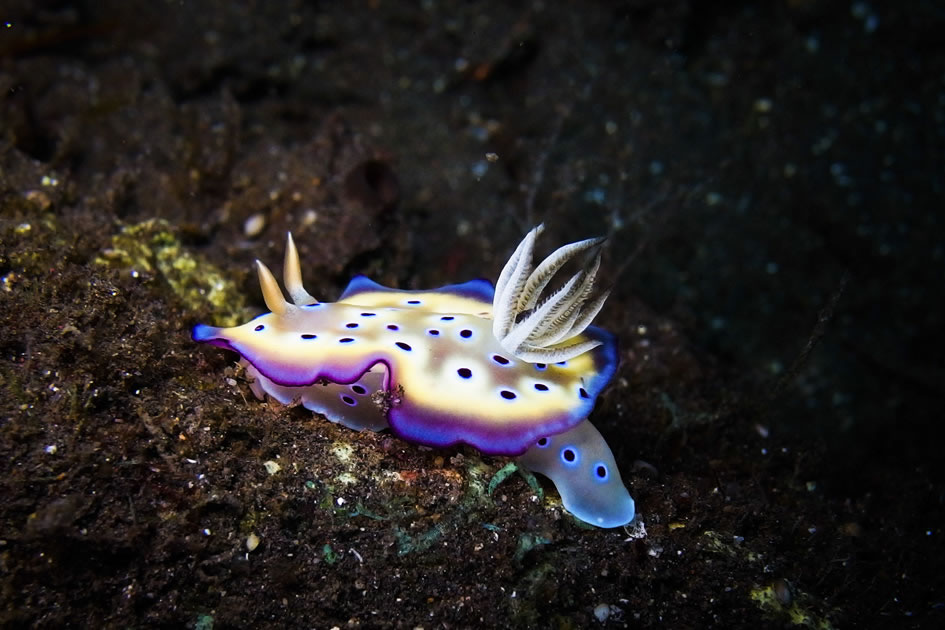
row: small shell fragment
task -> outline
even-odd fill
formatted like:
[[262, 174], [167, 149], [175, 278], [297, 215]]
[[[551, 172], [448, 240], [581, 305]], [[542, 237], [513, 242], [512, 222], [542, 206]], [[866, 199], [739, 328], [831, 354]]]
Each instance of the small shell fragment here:
[[253, 552], [260, 544], [260, 538], [254, 533], [250, 533], [245, 542], [246, 547], [249, 552]]
[[247, 218], [243, 227], [245, 236], [249, 238], [255, 238], [266, 228], [266, 218], [264, 214], [260, 213], [256, 213]]

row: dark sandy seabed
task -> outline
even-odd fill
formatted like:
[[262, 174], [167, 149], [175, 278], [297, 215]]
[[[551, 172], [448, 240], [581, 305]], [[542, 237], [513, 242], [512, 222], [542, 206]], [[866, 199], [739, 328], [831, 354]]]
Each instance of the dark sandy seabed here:
[[[942, 444], [945, 130], [945, 10], [936, 2], [727, 1], [523, 2], [8, 2], [0, 17], [0, 627], [14, 627], [660, 628], [939, 628], [945, 626]], [[617, 530], [590, 529], [563, 512], [552, 484], [508, 473], [507, 461], [468, 449], [427, 450], [382, 433], [354, 433], [302, 409], [254, 399], [231, 353], [192, 344], [188, 329], [197, 322], [233, 325], [263, 311], [252, 259], [278, 267], [288, 229], [300, 247], [309, 292], [331, 302], [356, 272], [401, 288], [422, 288], [496, 275], [525, 230], [543, 220], [542, 252], [585, 236], [609, 234], [601, 279], [614, 293], [596, 322], [620, 336], [620, 369], [590, 418], [609, 441], [639, 510], [638, 522]]]

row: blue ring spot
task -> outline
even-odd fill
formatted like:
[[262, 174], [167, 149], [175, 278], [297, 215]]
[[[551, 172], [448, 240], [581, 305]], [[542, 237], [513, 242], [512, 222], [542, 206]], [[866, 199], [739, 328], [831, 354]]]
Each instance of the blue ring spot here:
[[471, 378], [472, 374], [471, 370], [467, 368], [458, 368], [457, 373], [462, 379], [467, 379]]
[[434, 336], [438, 336], [440, 333], [440, 331], [435, 329], [431, 329], [427, 331], [429, 335]]
[[258, 332], [259, 331], [263, 330], [265, 327], [264, 325], [260, 324], [255, 327], [254, 330]]
[[406, 303], [410, 305], [417, 305], [421, 304], [421, 301], [419, 300], [408, 300]]
[[606, 465], [602, 462], [597, 462], [594, 467], [594, 476], [595, 480], [602, 483], [608, 481], [609, 477], [609, 471]]
[[508, 365], [510, 360], [503, 356], [499, 355], [493, 355], [492, 358], [495, 363], [502, 365]]
[[341, 397], [342, 401], [350, 406], [354, 406], [358, 403], [351, 397], [346, 395], [342, 395]]
[[443, 316], [439, 319], [442, 321], [451, 321], [455, 319], [454, 316]]
[[546, 370], [548, 366], [544, 363], [536, 363], [535, 366], [537, 370]]
[[399, 327], [395, 324], [388, 324], [387, 327], [387, 329], [394, 331], [400, 330], [399, 329]]
[[353, 329], [353, 328], [357, 328], [359, 325], [356, 323], [351, 322], [346, 324], [346, 328]]
[[316, 303], [312, 304], [308, 304], [303, 306], [303, 308], [314, 308], [321, 307], [322, 305], [322, 303]]
[[501, 397], [507, 400], [513, 400], [517, 397], [515, 393], [511, 391], [507, 390], [501, 390], [500, 393]]
[[347, 338], [343, 338], [339, 339], [339, 343], [350, 343], [354, 341], [354, 339], [349, 337], [345, 337]]
[[398, 341], [394, 344], [401, 349], [406, 351], [410, 351], [412, 350], [411, 346], [406, 343]]
[[355, 384], [351, 386], [351, 390], [357, 394], [362, 395], [366, 394], [367, 392], [366, 388], [358, 384]]
[[546, 448], [550, 443], [550, 439], [547, 437], [542, 437], [537, 441], [536, 445], [540, 448]]
[[543, 383], [535, 383], [534, 388], [538, 391], [545, 392], [549, 391], [549, 387]]
[[581, 398], [585, 398], [585, 399], [589, 398], [589, 395], [587, 391], [582, 387], [579, 390], [579, 394]]
[[574, 467], [579, 463], [580, 459], [579, 452], [572, 446], [568, 445], [563, 447], [560, 452], [560, 458], [563, 464], [569, 467]]
[[468, 339], [472, 337], [473, 334], [471, 330], [467, 329], [464, 329], [460, 331], [460, 336], [464, 338], [464, 339]]
[[376, 316], [376, 313], [370, 312], [364, 312], [359, 314], [361, 315], [359, 316], [366, 317], [372, 317]]
[[316, 339], [317, 335], [309, 333], [304, 333], [306, 334], [301, 334], [301, 339], [306, 340]]

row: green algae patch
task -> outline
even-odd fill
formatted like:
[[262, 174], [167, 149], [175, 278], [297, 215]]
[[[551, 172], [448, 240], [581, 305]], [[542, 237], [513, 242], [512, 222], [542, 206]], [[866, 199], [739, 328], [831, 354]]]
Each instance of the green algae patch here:
[[325, 562], [329, 565], [333, 565], [338, 560], [338, 556], [329, 544], [324, 544], [322, 551], [322, 556]]
[[520, 468], [513, 462], [508, 462], [505, 466], [495, 473], [495, 474], [488, 484], [488, 495], [492, 495], [497, 487], [506, 479]]
[[706, 530], [702, 535], [704, 549], [711, 552], [721, 554], [740, 561], [755, 562], [762, 560], [761, 555], [743, 545], [738, 544], [732, 539], [727, 540], [720, 534], [712, 530]]
[[190, 311], [211, 310], [215, 321], [222, 326], [236, 326], [247, 318], [245, 298], [217, 267], [199, 257], [195, 256], [182, 245], [175, 231], [167, 221], [153, 219], [122, 228], [120, 232], [112, 237], [110, 247], [104, 250], [95, 260], [96, 264], [130, 270], [134, 273], [160, 274], [168, 283], [178, 300]]
[[442, 524], [435, 524], [434, 526], [414, 537], [412, 537], [405, 531], [401, 528], [395, 526], [394, 530], [394, 534], [397, 541], [398, 556], [403, 556], [415, 552], [421, 552], [427, 550], [443, 536], [444, 530]]
[[542, 501], [544, 497], [543, 489], [534, 474], [526, 469], [519, 466], [514, 462], [509, 462], [494, 474], [487, 487], [487, 493], [490, 497], [498, 487], [498, 486], [516, 472], [525, 480], [529, 487], [537, 496], [539, 501]]
[[815, 613], [809, 610], [810, 596], [802, 592], [794, 591], [787, 597], [783, 593], [786, 587], [779, 588], [775, 585], [770, 584], [765, 586], [753, 588], [750, 593], [750, 597], [763, 611], [774, 616], [788, 620], [790, 624], [820, 630], [834, 630], [834, 627], [827, 618], [819, 616]]
[[[485, 480], [490, 477], [491, 469], [481, 459], [474, 457], [466, 458], [466, 472], [467, 486], [461, 504], [463, 510], [469, 512], [482, 508], [491, 508], [494, 504], [491, 499], [492, 484]], [[501, 471], [495, 475], [501, 475]]]
[[370, 519], [378, 521], [385, 521], [389, 520], [389, 517], [381, 515], [364, 507], [361, 501], [357, 502], [353, 511], [349, 512], [348, 516], [352, 518], [360, 516], [363, 516]]
[[531, 533], [524, 533], [518, 537], [514, 558], [516, 562], [521, 562], [527, 553], [537, 547], [549, 544], [552, 542], [549, 538]]
[[[784, 580], [779, 580], [774, 583], [759, 587], [752, 588], [749, 593], [750, 599], [766, 614], [796, 626], [800, 626], [822, 630], [833, 630], [833, 626], [826, 617], [813, 612], [817, 607], [816, 601], [812, 596], [792, 587]], [[706, 530], [702, 535], [702, 547], [705, 551], [726, 556], [742, 564], [753, 564], [763, 560], [763, 554], [756, 553], [745, 545], [711, 530]]]
[[518, 469], [519, 474], [526, 482], [529, 487], [536, 495], [539, 501], [542, 501], [544, 497], [544, 493], [540, 483], [534, 473], [524, 468], [520, 467]]

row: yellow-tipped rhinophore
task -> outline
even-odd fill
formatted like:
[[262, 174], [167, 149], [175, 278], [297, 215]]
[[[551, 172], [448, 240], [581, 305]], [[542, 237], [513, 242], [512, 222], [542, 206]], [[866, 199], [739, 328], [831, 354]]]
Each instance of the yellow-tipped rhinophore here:
[[278, 284], [272, 273], [262, 262], [257, 259], [256, 262], [259, 280], [265, 302], [270, 311], [280, 316], [285, 315], [290, 305], [286, 301]]

